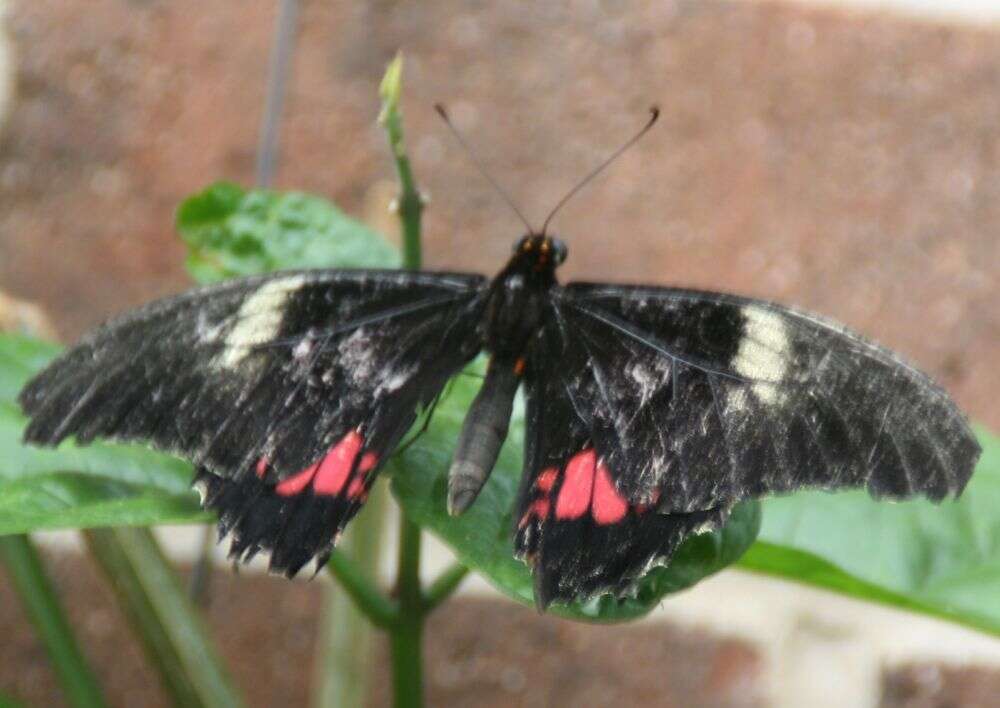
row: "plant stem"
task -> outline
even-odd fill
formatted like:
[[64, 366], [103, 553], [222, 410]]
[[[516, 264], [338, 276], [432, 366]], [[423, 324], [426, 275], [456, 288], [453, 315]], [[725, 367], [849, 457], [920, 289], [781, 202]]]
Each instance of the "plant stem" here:
[[372, 624], [385, 629], [397, 616], [396, 605], [380, 593], [377, 583], [388, 502], [388, 491], [376, 486], [365, 506], [349, 528], [327, 566], [329, 572], [339, 582], [324, 584], [324, 609], [320, 616], [317, 657], [314, 670], [312, 708], [336, 708], [342, 706], [364, 705], [371, 676], [373, 635]]
[[[422, 668], [421, 650], [424, 613], [422, 590], [419, 577], [421, 540], [421, 530], [401, 510], [397, 575], [397, 589], [399, 608], [397, 621], [389, 628], [393, 670], [394, 705], [398, 708], [418, 708], [423, 705]], [[380, 86], [382, 109], [379, 120], [386, 130], [400, 185], [400, 192], [397, 203], [403, 242], [403, 268], [416, 271], [421, 265], [421, 220], [423, 201], [417, 188], [405, 147], [399, 103], [401, 94], [402, 56], [398, 53], [387, 69]]]
[[424, 205], [423, 199], [417, 187], [405, 147], [399, 102], [401, 91], [402, 56], [398, 53], [387, 69], [380, 86], [382, 105], [379, 121], [386, 130], [400, 185], [400, 191], [397, 201], [398, 214], [401, 222], [403, 251], [403, 267], [410, 270], [420, 269], [422, 260], [421, 239], [421, 218]]
[[397, 708], [418, 708], [423, 705], [422, 668], [422, 636], [425, 613], [419, 575], [421, 548], [421, 529], [414, 523], [401, 514], [400, 527], [397, 590], [399, 606], [399, 618], [391, 628], [391, 651], [392, 655], [394, 704]]
[[94, 529], [82, 532], [88, 547], [118, 598], [118, 603], [144, 646], [150, 662], [156, 669], [173, 705], [199, 707], [203, 706], [222, 707], [244, 705], [232, 686], [230, 678], [211, 644], [197, 612], [148, 528]]
[[469, 568], [457, 562], [441, 573], [429, 586], [424, 597], [424, 613], [429, 613], [435, 609], [455, 591], [469, 572]]
[[[397, 606], [381, 593], [376, 584], [378, 570], [377, 565], [373, 566], [366, 560], [373, 556], [377, 557], [377, 550], [380, 546], [383, 513], [385, 508], [383, 492], [374, 493], [363, 513], [355, 522], [344, 541], [333, 554], [327, 564], [327, 569], [349, 596], [354, 605], [375, 625], [386, 629], [396, 621], [398, 614]], [[374, 501], [375, 507], [368, 508]]]
[[96, 679], [80, 649], [35, 547], [27, 535], [0, 536], [0, 555], [29, 617], [44, 645], [54, 668], [59, 678], [69, 705], [92, 708], [106, 705]]
[[[429, 605], [424, 596], [420, 579], [421, 529], [401, 512], [397, 577], [398, 608], [396, 621], [389, 626], [393, 672], [394, 705], [398, 708], [420, 708], [423, 704], [422, 659], [422, 635], [425, 620], [429, 610], [455, 589], [465, 573], [464, 569], [453, 569], [432, 586], [432, 600]], [[402, 56], [398, 54], [387, 68], [380, 86], [382, 105], [379, 121], [386, 131], [400, 186], [397, 204], [401, 225], [403, 252], [402, 264], [405, 269], [418, 270], [421, 266], [421, 223], [424, 201], [417, 187], [405, 147], [399, 102], [401, 95]]]

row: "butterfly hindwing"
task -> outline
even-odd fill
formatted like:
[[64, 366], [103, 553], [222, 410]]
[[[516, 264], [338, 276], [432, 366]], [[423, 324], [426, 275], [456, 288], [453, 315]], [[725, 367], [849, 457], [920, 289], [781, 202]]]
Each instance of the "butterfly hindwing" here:
[[515, 553], [529, 563], [534, 574], [536, 601], [542, 609], [554, 601], [566, 602], [603, 593], [626, 595], [652, 564], [667, 560], [685, 537], [700, 527], [721, 525], [729, 508], [699, 510], [692, 513], [660, 513], [655, 503], [630, 501], [615, 488], [614, 475], [604, 456], [598, 453], [592, 432], [594, 409], [577, 407], [572, 381], [583, 372], [577, 370], [575, 357], [563, 347], [561, 334], [549, 326], [534, 341], [526, 378], [527, 408], [524, 473], [515, 511]]
[[221, 530], [234, 532], [233, 554], [246, 558], [261, 550], [272, 551], [271, 567], [292, 574], [314, 555], [327, 553], [335, 536], [362, 504], [378, 469], [413, 421], [418, 407], [428, 405], [451, 375], [479, 351], [483, 279], [479, 276], [381, 271], [308, 271], [281, 273], [219, 284], [152, 304], [101, 327], [53, 363], [25, 388], [19, 400], [31, 419], [25, 434], [26, 441], [54, 445], [71, 434], [84, 443], [98, 436], [122, 440], [142, 440], [194, 460], [205, 505], [219, 510]]

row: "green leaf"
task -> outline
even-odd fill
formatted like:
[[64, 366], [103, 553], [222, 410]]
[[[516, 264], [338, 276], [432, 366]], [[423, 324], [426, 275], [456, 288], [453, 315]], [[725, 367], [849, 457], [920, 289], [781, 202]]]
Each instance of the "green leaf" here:
[[101, 442], [82, 448], [68, 441], [55, 450], [22, 445], [21, 436], [26, 421], [13, 397], [27, 379], [59, 352], [56, 346], [13, 335], [0, 335], [0, 535], [58, 528], [82, 528], [109, 525], [139, 525], [206, 521], [212, 518], [200, 510], [196, 496], [189, 487], [193, 472], [189, 463], [144, 447]]
[[311, 268], [371, 268], [399, 266], [399, 254], [380, 235], [348, 216], [324, 199], [296, 192], [281, 193], [264, 190], [245, 190], [231, 183], [217, 183], [182, 203], [177, 214], [177, 227], [189, 250], [186, 267], [197, 281], [206, 282], [282, 269]]
[[851, 596], [941, 616], [1000, 636], [1000, 512], [1000, 439], [980, 429], [976, 433], [985, 452], [962, 498], [937, 505], [920, 499], [899, 503], [875, 502], [862, 491], [831, 494], [816, 492], [766, 500], [760, 542], [739, 562], [744, 568], [834, 590]]
[[58, 345], [20, 335], [0, 335], [2, 342], [0, 349], [0, 401], [14, 401], [21, 388], [29, 378], [57, 355], [60, 350]]
[[[531, 574], [525, 564], [513, 558], [511, 514], [521, 473], [524, 420], [522, 406], [517, 406], [508, 439], [488, 482], [471, 508], [460, 517], [450, 517], [446, 510], [447, 468], [461, 422], [477, 388], [474, 377], [460, 374], [452, 383], [436, 409], [430, 426], [424, 435], [391, 463], [393, 492], [409, 518], [433, 532], [452, 548], [460, 562], [477, 571], [502, 592], [527, 605], [534, 605]], [[636, 598], [619, 602], [608, 596], [580, 604], [551, 606], [549, 612], [571, 618], [595, 621], [622, 621], [644, 615], [659, 604], [665, 595], [688, 587], [734, 562], [753, 542], [760, 522], [759, 504], [749, 503], [737, 506], [730, 521], [722, 531], [693, 537], [679, 549], [669, 567], [653, 569], [642, 581]]]
[[22, 704], [16, 701], [12, 698], [4, 694], [0, 694], [0, 708], [22, 708]]

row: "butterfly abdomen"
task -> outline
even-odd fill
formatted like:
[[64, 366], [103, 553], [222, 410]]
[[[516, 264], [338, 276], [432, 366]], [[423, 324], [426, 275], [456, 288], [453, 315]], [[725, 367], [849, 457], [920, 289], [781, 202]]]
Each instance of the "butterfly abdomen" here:
[[517, 362], [495, 357], [491, 362], [485, 379], [464, 420], [449, 473], [448, 510], [452, 515], [462, 513], [474, 500], [494, 467], [501, 447], [507, 435], [514, 399], [523, 369]]

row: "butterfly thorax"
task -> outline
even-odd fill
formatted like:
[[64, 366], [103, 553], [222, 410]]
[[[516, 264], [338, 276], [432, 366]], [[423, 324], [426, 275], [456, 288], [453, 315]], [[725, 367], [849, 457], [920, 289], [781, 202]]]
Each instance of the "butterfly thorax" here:
[[542, 235], [528, 235], [516, 242], [511, 259], [491, 283], [486, 310], [486, 349], [499, 358], [514, 361], [522, 356], [531, 338], [540, 326], [548, 290], [557, 285], [556, 270], [566, 257], [566, 248], [559, 239]]

